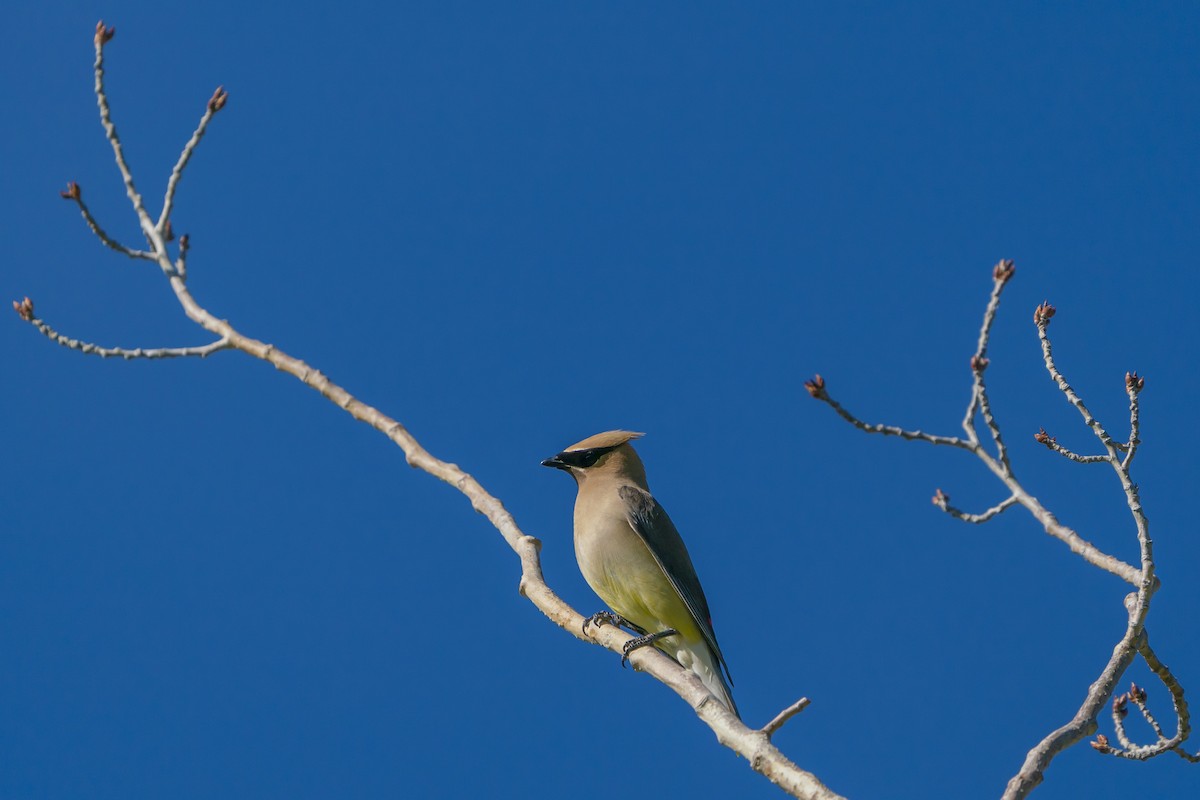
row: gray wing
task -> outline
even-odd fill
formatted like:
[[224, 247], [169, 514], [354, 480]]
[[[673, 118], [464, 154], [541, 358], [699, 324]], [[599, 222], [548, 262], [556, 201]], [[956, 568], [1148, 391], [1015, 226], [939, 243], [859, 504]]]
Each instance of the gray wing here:
[[696, 572], [680, 535], [664, 509], [648, 492], [632, 486], [623, 486], [618, 491], [626, 506], [630, 525], [643, 541], [686, 606], [709, 647], [718, 659], [731, 686], [733, 682], [727, 665], [717, 642], [707, 602]]

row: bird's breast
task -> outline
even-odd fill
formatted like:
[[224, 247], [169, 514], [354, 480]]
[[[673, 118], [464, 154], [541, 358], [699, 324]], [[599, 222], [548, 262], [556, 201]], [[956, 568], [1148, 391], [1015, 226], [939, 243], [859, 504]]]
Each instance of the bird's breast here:
[[671, 627], [693, 634], [694, 624], [680, 597], [646, 545], [629, 523], [622, 503], [610, 508], [586, 508], [582, 514], [576, 509], [574, 546], [580, 570], [590, 587], [616, 613], [650, 631]]

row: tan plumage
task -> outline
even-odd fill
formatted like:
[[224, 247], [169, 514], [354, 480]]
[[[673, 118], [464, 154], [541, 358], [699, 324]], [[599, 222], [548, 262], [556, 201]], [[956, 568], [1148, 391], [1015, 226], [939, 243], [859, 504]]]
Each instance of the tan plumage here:
[[644, 466], [629, 442], [643, 434], [618, 430], [597, 434], [570, 446], [542, 464], [569, 472], [579, 485], [574, 514], [574, 541], [577, 560], [585, 580], [612, 610], [650, 635], [672, 628], [678, 633], [654, 641], [654, 645], [697, 674], [708, 688], [732, 712], [738, 714], [726, 678], [729, 672], [716, 640], [705, 596], [683, 541], [664, 510], [649, 492]]

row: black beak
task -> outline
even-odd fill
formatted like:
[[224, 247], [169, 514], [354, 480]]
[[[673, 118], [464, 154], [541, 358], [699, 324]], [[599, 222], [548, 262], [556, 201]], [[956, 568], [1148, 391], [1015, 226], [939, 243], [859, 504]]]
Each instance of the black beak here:
[[560, 458], [561, 454], [562, 453], [546, 459], [540, 462], [542, 466], [564, 470], [568, 470], [568, 465]]

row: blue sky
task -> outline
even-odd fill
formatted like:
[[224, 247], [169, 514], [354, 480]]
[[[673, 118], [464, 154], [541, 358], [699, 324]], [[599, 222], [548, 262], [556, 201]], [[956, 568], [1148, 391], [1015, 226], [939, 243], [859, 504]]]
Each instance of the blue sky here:
[[[73, 179], [113, 235], [140, 245], [91, 96], [91, 28], [101, 16], [118, 31], [108, 53], [110, 100], [141, 189], [155, 209], [168, 171], [216, 84], [231, 94], [183, 180], [174, 222], [191, 236], [190, 288], [214, 314], [316, 366], [361, 398], [403, 421], [430, 451], [471, 471], [543, 545], [548, 582], [585, 614], [601, 607], [576, 570], [570, 540], [572, 482], [537, 463], [569, 443], [609, 427], [640, 429], [652, 488], [684, 535], [704, 584], [746, 721], [759, 726], [802, 694], [814, 704], [776, 737], [783, 751], [850, 798], [997, 797], [1033, 743], [1072, 715], [1122, 632], [1124, 585], [1078, 560], [1018, 509], [979, 529], [946, 518], [928, 502], [936, 486], [975, 511], [1005, 495], [969, 455], [860, 435], [806, 395], [802, 381], [820, 371], [837, 398], [867, 419], [955, 434], [967, 399], [969, 358], [997, 259], [1017, 261], [996, 325], [988, 379], [1021, 481], [1065, 522], [1126, 561], [1138, 553], [1123, 497], [1107, 467], [1067, 464], [1032, 441], [1039, 426], [1088, 453], [1093, 440], [1043, 372], [1031, 311], [1049, 298], [1059, 365], [1104, 422], [1125, 427], [1124, 371], [1144, 373], [1143, 446], [1135, 465], [1163, 577], [1148, 627], [1159, 653], [1192, 692], [1200, 690], [1200, 552], [1190, 489], [1197, 483], [1195, 255], [1200, 250], [1196, 6], [992, 4], [435, 4], [196, 4], [59, 2], [21, 5], [5, 13], [1, 285], [65, 333], [107, 345], [160, 346], [208, 342], [182, 315], [160, 274], [100, 247], [57, 192]], [[11, 314], [0, 330], [5, 383], [0, 470], [0, 798], [610, 796], [630, 788], [677, 796], [778, 796], [662, 686], [556, 629], [517, 594], [518, 561], [454, 490], [408, 468], [397, 449], [290, 378], [238, 354], [166, 363], [100, 361], [55, 347]], [[1079, 746], [1056, 760], [1036, 798], [1191, 796], [1200, 772], [1174, 757], [1133, 765]], [[1140, 666], [1131, 671], [1165, 719], [1164, 691]]]

